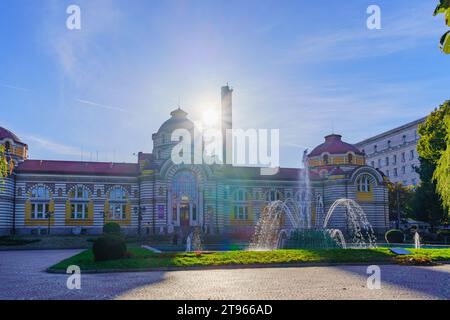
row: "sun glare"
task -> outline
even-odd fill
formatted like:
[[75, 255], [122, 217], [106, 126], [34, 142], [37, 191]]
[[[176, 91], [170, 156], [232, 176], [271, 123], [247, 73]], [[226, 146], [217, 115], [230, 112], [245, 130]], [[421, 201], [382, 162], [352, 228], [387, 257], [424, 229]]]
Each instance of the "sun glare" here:
[[206, 127], [213, 127], [218, 125], [219, 121], [219, 114], [216, 110], [209, 108], [211, 109], [208, 109], [203, 112], [202, 119], [203, 125]]

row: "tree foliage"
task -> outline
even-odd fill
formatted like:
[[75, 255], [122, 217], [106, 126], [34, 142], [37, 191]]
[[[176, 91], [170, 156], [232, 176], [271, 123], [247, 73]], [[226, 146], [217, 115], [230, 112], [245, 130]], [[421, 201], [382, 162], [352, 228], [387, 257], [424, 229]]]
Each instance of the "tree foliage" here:
[[416, 219], [429, 222], [433, 224], [439, 224], [448, 217], [446, 212], [443, 208], [442, 201], [436, 189], [436, 182], [433, 178], [435, 170], [442, 155], [447, 148], [447, 144], [446, 140], [447, 134], [447, 127], [443, 119], [450, 115], [450, 101], [447, 101], [432, 112], [427, 118], [423, 124], [419, 125], [418, 131], [420, 138], [418, 142], [417, 149], [419, 155], [420, 167], [416, 169], [420, 176], [421, 182], [420, 186], [417, 188], [413, 204], [413, 214]]
[[[446, 25], [450, 27], [450, 0], [440, 0], [439, 3], [434, 12], [434, 16], [438, 15], [439, 14], [444, 14], [445, 16], [445, 21]], [[443, 52], [447, 54], [450, 54], [450, 31], [447, 31], [441, 38], [440, 43], [440, 47]]]
[[426, 119], [424, 123], [419, 125], [418, 129], [418, 133], [420, 136], [417, 147], [418, 153], [422, 159], [427, 161], [434, 165], [437, 165], [442, 153], [446, 148], [446, 143], [445, 139], [447, 135], [447, 129], [443, 121], [446, 116], [450, 114], [450, 101], [447, 101], [432, 112]]
[[443, 121], [444, 125], [447, 129], [447, 134], [445, 138], [446, 148], [441, 154], [440, 158], [437, 162], [436, 168], [433, 174], [433, 179], [436, 183], [436, 189], [442, 200], [444, 207], [448, 209], [450, 208], [450, 115], [446, 115]]
[[438, 162], [442, 154], [447, 148], [445, 139], [447, 135], [447, 129], [443, 120], [448, 115], [450, 115], [450, 106], [447, 101], [431, 113], [427, 118], [423, 124], [419, 125], [418, 132], [420, 136], [420, 140], [418, 141], [417, 150], [420, 157], [420, 166], [417, 170], [420, 176], [421, 182], [420, 186], [417, 188], [413, 206], [414, 215], [416, 219], [429, 222], [433, 224], [440, 224], [447, 216], [443, 208], [442, 201], [436, 190], [436, 182], [432, 179]]
[[420, 166], [417, 170], [420, 175], [421, 183], [419, 187], [417, 187], [412, 205], [413, 211], [412, 215], [416, 220], [429, 222], [433, 225], [438, 225], [445, 221], [446, 215], [442, 205], [442, 202], [436, 190], [436, 184], [432, 179], [435, 168], [435, 165], [426, 160], [420, 159]]
[[393, 183], [389, 181], [387, 183], [388, 188], [389, 208], [389, 217], [391, 221], [397, 220], [398, 216], [398, 209], [400, 209], [400, 217], [404, 218], [412, 214], [412, 205], [414, 197], [415, 192], [413, 187], [407, 187], [400, 183]]
[[14, 167], [14, 164], [12, 160], [8, 160], [5, 151], [5, 147], [4, 145], [0, 145], [0, 179], [1, 181], [9, 175], [12, 174], [12, 171]]

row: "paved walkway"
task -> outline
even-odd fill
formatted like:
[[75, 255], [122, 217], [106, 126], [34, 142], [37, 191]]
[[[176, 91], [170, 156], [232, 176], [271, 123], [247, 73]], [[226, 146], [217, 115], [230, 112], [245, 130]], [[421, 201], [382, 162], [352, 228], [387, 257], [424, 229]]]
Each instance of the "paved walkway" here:
[[285, 268], [161, 272], [151, 272], [104, 274], [91, 274], [81, 275], [81, 290], [69, 290], [66, 286], [68, 275], [58, 274], [49, 274], [44, 271], [47, 267], [78, 252], [77, 250], [58, 250], [54, 251], [0, 251], [0, 299], [450, 299], [450, 265], [434, 267], [410, 267], [390, 265], [381, 266], [381, 290], [369, 290], [366, 286], [366, 267], [362, 266]]

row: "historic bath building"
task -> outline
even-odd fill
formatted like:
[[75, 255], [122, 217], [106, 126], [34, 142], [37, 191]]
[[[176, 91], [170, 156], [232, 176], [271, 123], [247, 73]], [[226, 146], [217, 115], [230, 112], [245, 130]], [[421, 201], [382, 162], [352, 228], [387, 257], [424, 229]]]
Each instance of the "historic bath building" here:
[[[355, 200], [365, 211], [375, 230], [382, 232], [389, 226], [387, 192], [382, 173], [374, 168], [365, 164], [365, 154], [354, 146], [343, 142], [340, 135], [334, 134], [325, 137], [325, 141], [307, 154], [307, 169], [280, 168], [276, 175], [261, 175], [259, 168], [227, 165], [185, 164], [174, 164], [171, 159], [171, 151], [176, 142], [171, 141], [171, 133], [180, 127], [192, 131], [195, 125], [179, 107], [171, 113], [171, 117], [152, 135], [153, 149], [151, 153], [139, 153], [138, 163], [117, 163], [73, 161], [28, 160], [28, 145], [10, 131], [0, 127], [0, 141], [6, 148], [8, 156], [16, 161], [15, 169], [2, 186], [0, 200], [0, 234], [83, 234], [100, 233], [104, 224], [111, 221], [119, 223], [127, 233], [160, 234], [182, 233], [196, 226], [209, 234], [225, 234], [231, 237], [245, 237], [252, 233], [261, 211], [268, 202], [290, 198], [300, 202], [308, 201], [311, 212], [311, 226], [321, 226], [327, 210], [337, 198], [347, 198]], [[222, 129], [232, 128], [232, 90], [226, 85], [222, 90]], [[338, 208], [343, 212], [335, 215], [330, 224], [345, 230], [347, 225], [344, 208]], [[304, 181], [309, 176], [310, 185]]]

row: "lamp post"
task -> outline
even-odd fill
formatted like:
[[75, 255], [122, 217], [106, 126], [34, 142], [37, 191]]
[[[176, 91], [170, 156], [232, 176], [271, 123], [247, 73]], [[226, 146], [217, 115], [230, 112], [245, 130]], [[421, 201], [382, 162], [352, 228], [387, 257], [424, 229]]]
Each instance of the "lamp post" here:
[[400, 222], [401, 218], [400, 211], [400, 207], [399, 190], [399, 186], [397, 186], [396, 194], [397, 206], [397, 229], [400, 229]]
[[142, 223], [143, 213], [145, 213], [146, 209], [146, 207], [144, 206], [137, 206], [135, 207], [134, 208], [134, 212], [136, 216], [137, 214], [138, 220], [138, 235], [140, 239], [141, 233], [141, 227]]
[[51, 218], [53, 214], [51, 212], [47, 211], [45, 213], [46, 217], [48, 220], [48, 228], [47, 235], [50, 235], [51, 222]]

